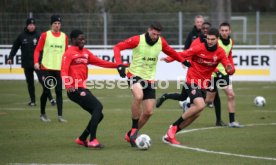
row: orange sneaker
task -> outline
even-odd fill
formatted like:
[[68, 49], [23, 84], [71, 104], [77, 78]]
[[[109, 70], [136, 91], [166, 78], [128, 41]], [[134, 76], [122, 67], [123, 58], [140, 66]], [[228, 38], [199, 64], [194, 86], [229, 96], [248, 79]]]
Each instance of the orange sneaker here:
[[136, 128], [132, 128], [130, 134], [129, 139], [130, 137], [130, 143], [132, 147], [136, 147], [136, 143], [135, 142], [138, 135], [138, 129]]
[[177, 131], [177, 126], [175, 126], [171, 125], [168, 130], [167, 132], [167, 136], [171, 139], [175, 139], [175, 135]]
[[130, 142], [130, 138], [128, 134], [128, 132], [126, 132], [124, 138], [127, 142]]
[[163, 135], [162, 141], [165, 143], [178, 145], [181, 143], [175, 139], [177, 138], [172, 139], [170, 138], [169, 138], [166, 134], [164, 137]]
[[87, 145], [88, 141], [86, 140], [87, 141], [83, 141], [78, 138], [76, 140], [75, 138], [75, 143], [79, 145], [81, 145], [85, 147], [88, 147], [88, 143]]
[[131, 144], [132, 147], [136, 147], [136, 145], [135, 141], [138, 135], [138, 129], [136, 128], [132, 128], [130, 131], [126, 132], [124, 139]]
[[95, 137], [95, 139], [89, 142], [88, 141], [88, 146], [89, 148], [93, 148], [100, 149], [104, 147], [103, 145], [99, 143], [99, 142]]

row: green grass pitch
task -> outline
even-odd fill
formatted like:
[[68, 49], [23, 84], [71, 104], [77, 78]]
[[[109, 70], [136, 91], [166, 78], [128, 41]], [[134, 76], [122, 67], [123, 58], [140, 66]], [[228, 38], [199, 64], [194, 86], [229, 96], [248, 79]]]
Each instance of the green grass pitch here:
[[[6, 81], [0, 80], [1, 89], [0, 98], [0, 164], [5, 164], [21, 163], [28, 164], [32, 163], [45, 164], [89, 164], [108, 165], [112, 164], [117, 165], [176, 165], [180, 164], [191, 165], [195, 165], [199, 164], [210, 165], [240, 164], [245, 165], [260, 164], [265, 165], [276, 164], [276, 124], [271, 124], [276, 122], [276, 97], [275, 99], [276, 86], [276, 82], [234, 82], [234, 87], [236, 94], [236, 118], [240, 123], [245, 125], [252, 124], [257, 124], [237, 129], [229, 128], [209, 129], [186, 133], [177, 135], [177, 139], [181, 142], [183, 146], [194, 148], [204, 149], [208, 151], [216, 151], [215, 153], [195, 151], [190, 149], [176, 148], [162, 142], [161, 138], [165, 133], [169, 125], [179, 117], [182, 112], [177, 101], [166, 101], [162, 107], [154, 110], [154, 114], [147, 124], [139, 132], [147, 134], [152, 138], [152, 145], [150, 149], [146, 151], [142, 151], [135, 148], [131, 148], [129, 144], [125, 142], [123, 138], [125, 133], [131, 126], [130, 111], [131, 98], [132, 98], [130, 91], [126, 89], [91, 89], [92, 93], [101, 101], [104, 106], [104, 119], [98, 128], [97, 137], [106, 147], [101, 150], [95, 150], [79, 146], [74, 143], [75, 138], [80, 134], [87, 123], [89, 119], [89, 115], [77, 105], [69, 100], [64, 90], [64, 116], [68, 123], [58, 123], [57, 117], [56, 107], [53, 107], [48, 103], [46, 110], [47, 115], [52, 121], [49, 123], [42, 123], [39, 118], [39, 99], [41, 92], [41, 87], [37, 82], [36, 89], [37, 107], [28, 107], [28, 95], [25, 81]], [[215, 119], [214, 109], [206, 108], [198, 119], [185, 130], [214, 127]], [[228, 115], [226, 107], [226, 99], [225, 95], [221, 90], [220, 94], [222, 99], [222, 115], [223, 121], [228, 123]], [[266, 106], [261, 108], [257, 107], [253, 104], [254, 97], [259, 95], [264, 96], [267, 102]], [[157, 97], [166, 92], [174, 92], [178, 91], [174, 82], [171, 82], [168, 89], [157, 89]], [[216, 153], [230, 153], [235, 155], [223, 155]], [[238, 155], [242, 155], [253, 156], [254, 158], [239, 156]], [[262, 159], [259, 157], [272, 158], [271, 160]]]

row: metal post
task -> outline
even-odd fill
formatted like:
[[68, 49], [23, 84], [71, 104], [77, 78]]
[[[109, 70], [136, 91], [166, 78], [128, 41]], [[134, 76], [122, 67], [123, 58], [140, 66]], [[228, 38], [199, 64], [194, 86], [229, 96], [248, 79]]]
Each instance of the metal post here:
[[27, 18], [33, 18], [33, 13], [31, 12], [29, 12], [29, 17]]
[[247, 41], [247, 19], [246, 16], [243, 22], [243, 43], [245, 44]]
[[260, 13], [258, 10], [256, 13], [256, 45], [259, 45], [260, 43]]
[[107, 14], [105, 11], [103, 13], [104, 25], [103, 29], [104, 28], [103, 30], [104, 42], [105, 47], [107, 44]]
[[182, 45], [183, 43], [182, 39], [183, 35], [182, 33], [183, 27], [182, 28], [183, 23], [182, 16], [182, 12], [180, 12], [182, 11], [178, 12], [178, 18], [179, 26], [179, 30], [178, 37], [179, 45]]

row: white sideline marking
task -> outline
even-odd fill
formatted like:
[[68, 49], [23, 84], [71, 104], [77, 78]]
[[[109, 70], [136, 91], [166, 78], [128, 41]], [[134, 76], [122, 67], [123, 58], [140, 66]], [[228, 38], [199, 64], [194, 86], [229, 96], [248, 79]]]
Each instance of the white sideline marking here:
[[27, 110], [29, 108], [0, 108], [0, 110], [3, 110], [14, 111], [12, 110], [16, 111]]
[[[272, 160], [276, 161], [276, 158], [270, 157], [264, 157], [248, 155], [238, 154], [224, 152], [216, 151], [209, 150], [200, 148], [190, 147], [183, 145], [168, 144], [171, 145], [173, 147], [175, 147], [185, 149], [193, 150], [195, 151], [208, 153], [224, 155], [240, 157], [247, 158], [259, 159], [266, 160]], [[178, 133], [176, 134], [182, 134], [192, 132], [204, 130], [215, 129], [224, 128], [222, 127], [208, 127], [204, 128], [200, 128], [187, 130], [181, 131]], [[244, 126], [255, 126], [272, 125], [276, 125], [276, 123], [269, 123], [265, 124], [248, 124]]]
[[42, 163], [44, 164], [38, 163], [9, 163], [6, 165], [98, 165], [96, 164], [61, 164], [63, 163], [54, 164], [52, 163], [48, 164]]

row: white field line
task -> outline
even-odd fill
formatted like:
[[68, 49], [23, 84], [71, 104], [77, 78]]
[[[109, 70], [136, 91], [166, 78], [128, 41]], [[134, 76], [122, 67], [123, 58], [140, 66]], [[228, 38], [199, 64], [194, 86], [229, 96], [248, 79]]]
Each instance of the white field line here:
[[[258, 159], [267, 160], [271, 160], [276, 161], [276, 158], [272, 157], [263, 157], [259, 156], [247, 155], [231, 153], [216, 151], [209, 150], [200, 148], [190, 147], [184, 145], [180, 145], [168, 144], [171, 145], [173, 147], [181, 148], [183, 149], [187, 149], [195, 151], [208, 153], [224, 155], [231, 156], [241, 157], [246, 158]], [[219, 129], [223, 127], [207, 127], [205, 128], [201, 128], [186, 130], [180, 132], [177, 134], [183, 134], [191, 132], [206, 130], [213, 129]], [[253, 126], [259, 126], [272, 125], [276, 125], [276, 123], [269, 123], [265, 124], [250, 124], [244, 125], [248, 127]]]
[[69, 164], [59, 163], [55, 164], [51, 163], [52, 164], [48, 164], [42, 163], [44, 164], [40, 163], [9, 163], [6, 165], [97, 165], [95, 164]]

